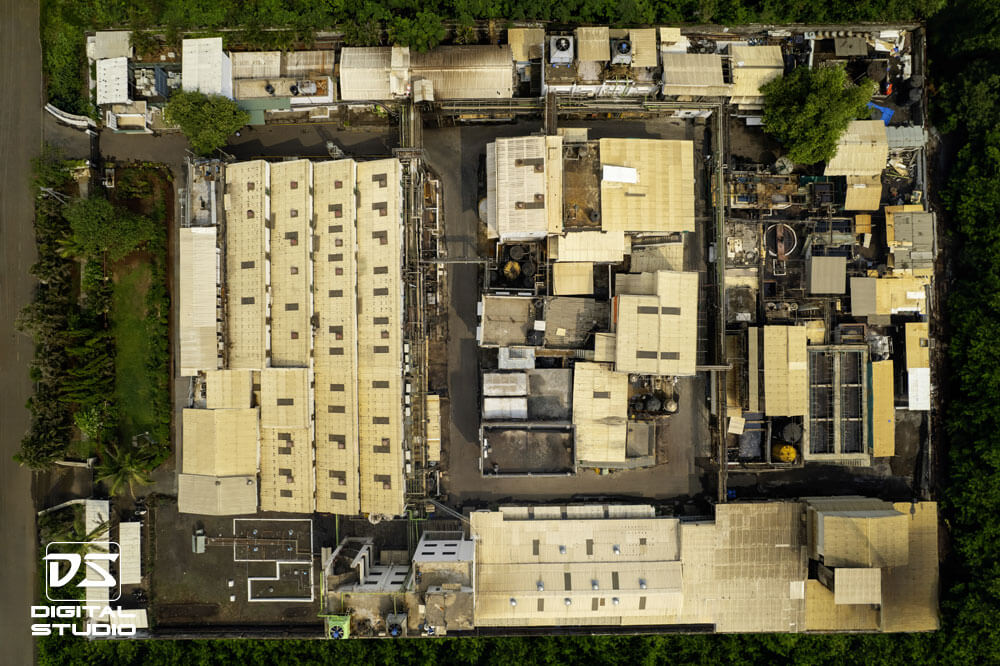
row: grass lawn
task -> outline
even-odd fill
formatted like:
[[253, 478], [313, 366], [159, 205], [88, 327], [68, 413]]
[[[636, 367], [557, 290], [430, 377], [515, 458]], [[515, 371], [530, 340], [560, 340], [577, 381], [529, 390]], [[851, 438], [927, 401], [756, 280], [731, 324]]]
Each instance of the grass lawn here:
[[113, 275], [114, 287], [112, 306], [112, 326], [117, 345], [116, 358], [116, 393], [121, 412], [120, 434], [123, 442], [128, 443], [134, 435], [153, 430], [155, 425], [155, 401], [157, 397], [155, 387], [155, 378], [149, 368], [149, 359], [152, 353], [150, 330], [147, 320], [147, 297], [152, 277], [152, 270], [147, 258], [134, 255], [115, 268]]

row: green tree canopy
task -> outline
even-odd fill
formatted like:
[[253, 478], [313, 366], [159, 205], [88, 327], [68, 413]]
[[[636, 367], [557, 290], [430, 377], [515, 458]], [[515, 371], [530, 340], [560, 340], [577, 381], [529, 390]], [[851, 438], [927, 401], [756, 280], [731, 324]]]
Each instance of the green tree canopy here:
[[131, 446], [125, 445], [105, 450], [103, 457], [97, 469], [98, 480], [107, 483], [109, 493], [113, 496], [118, 496], [127, 488], [134, 497], [136, 485], [148, 485], [152, 483], [149, 472], [153, 464], [151, 457], [144, 452]]
[[445, 38], [446, 30], [442, 23], [442, 18], [432, 12], [426, 11], [419, 11], [412, 19], [398, 16], [394, 18], [389, 30], [390, 38], [395, 44], [409, 47], [415, 51], [422, 52], [427, 51], [437, 46]]
[[187, 137], [194, 152], [205, 156], [226, 144], [228, 137], [248, 123], [250, 114], [240, 108], [230, 99], [216, 95], [208, 95], [192, 91], [177, 91], [171, 95], [165, 109], [165, 117], [168, 122], [178, 125]]
[[99, 197], [93, 197], [85, 199], [77, 199], [66, 206], [63, 212], [65, 219], [70, 223], [71, 235], [64, 245], [68, 251], [79, 256], [96, 259], [106, 253], [109, 260], [118, 261], [155, 236], [155, 223], [148, 218], [133, 213], [123, 208], [117, 208], [106, 199]]
[[765, 131], [783, 144], [787, 150], [789, 159], [801, 164], [812, 164], [831, 159], [835, 154], [837, 142], [851, 120], [868, 116], [866, 105], [872, 97], [871, 83], [865, 78], [858, 86], [849, 82], [843, 66], [811, 68], [798, 67], [789, 74], [768, 83], [760, 89], [765, 97], [763, 122]]

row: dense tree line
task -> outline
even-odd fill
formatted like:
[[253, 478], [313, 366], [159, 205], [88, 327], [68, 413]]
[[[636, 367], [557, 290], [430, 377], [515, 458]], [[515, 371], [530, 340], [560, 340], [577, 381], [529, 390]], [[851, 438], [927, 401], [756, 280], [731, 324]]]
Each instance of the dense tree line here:
[[318, 30], [340, 31], [347, 45], [403, 44], [420, 51], [442, 42], [473, 43], [489, 37], [472, 29], [477, 22], [493, 21], [492, 33], [499, 36], [511, 21], [547, 21], [555, 24], [588, 23], [627, 26], [688, 23], [714, 23], [718, 24], [877, 21], [884, 22], [928, 18], [944, 5], [945, 0], [829, 0], [825, 2], [802, 2], [798, 0], [560, 0], [319, 0], [246, 0], [239, 2], [218, 2], [214, 0], [137, 0], [127, 3], [114, 0], [42, 0], [43, 63], [50, 101], [73, 113], [93, 113], [91, 101], [84, 95], [84, 31], [105, 28], [130, 28], [134, 31], [133, 42], [140, 51], [153, 43], [153, 33], [176, 45], [184, 33], [223, 34], [227, 43], [267, 49], [289, 48], [296, 43], [309, 43]]

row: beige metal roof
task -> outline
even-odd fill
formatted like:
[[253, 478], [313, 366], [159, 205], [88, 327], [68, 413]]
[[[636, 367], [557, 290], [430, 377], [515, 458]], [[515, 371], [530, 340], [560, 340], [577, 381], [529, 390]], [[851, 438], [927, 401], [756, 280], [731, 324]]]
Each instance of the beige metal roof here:
[[662, 94], [666, 96], [729, 96], [732, 92], [732, 86], [723, 81], [722, 56], [717, 54], [662, 53], [663, 77]]
[[311, 513], [314, 509], [314, 480], [312, 442], [309, 428], [261, 428], [260, 466], [260, 507], [262, 511], [276, 511], [296, 513]]
[[926, 314], [926, 287], [929, 283], [929, 278], [925, 276], [901, 276], [897, 277], [873, 278], [850, 277], [851, 293], [851, 310], [853, 316], [884, 315], [907, 313]]
[[495, 164], [487, 166], [494, 171], [495, 199], [492, 204], [495, 210], [495, 225], [498, 236], [502, 241], [541, 238], [547, 234], [549, 223], [546, 210], [549, 205], [546, 168], [561, 169], [561, 159], [552, 163], [547, 160], [546, 141], [545, 137], [513, 137], [497, 139], [493, 145]]
[[629, 29], [629, 37], [632, 47], [632, 59], [631, 66], [635, 68], [644, 67], [658, 67], [658, 51], [655, 27], [646, 29]]
[[435, 99], [468, 99], [511, 98], [513, 94], [514, 69], [511, 47], [506, 45], [479, 45], [441, 46], [423, 53], [412, 53], [410, 59], [410, 76], [414, 79], [426, 79], [432, 82]]
[[905, 328], [906, 364], [907, 370], [918, 368], [929, 368], [929, 333], [928, 322], [906, 322]]
[[878, 210], [881, 201], [882, 187], [880, 173], [867, 176], [848, 176], [844, 209], [849, 211], [860, 210]]
[[312, 163], [307, 160], [273, 163], [270, 175], [270, 199], [272, 227], [270, 233], [271, 364], [276, 367], [303, 367], [309, 364], [311, 345], [310, 305], [311, 264], [310, 260], [311, 238], [312, 199], [310, 192], [312, 180]]
[[193, 227], [179, 229], [179, 313], [180, 367], [182, 376], [193, 376], [200, 371], [213, 370], [219, 367], [218, 331], [216, 301], [218, 285], [218, 258], [216, 248], [216, 227]]
[[546, 154], [546, 188], [545, 192], [548, 230], [548, 234], [558, 234], [563, 232], [562, 212], [563, 202], [563, 169], [562, 165], [563, 153], [563, 136], [546, 136], [545, 140]]
[[876, 568], [836, 568], [834, 572], [834, 603], [838, 605], [881, 604], [882, 578], [882, 569]]
[[880, 614], [878, 609], [871, 605], [836, 605], [834, 593], [817, 580], [806, 580], [805, 631], [878, 631]]
[[550, 255], [558, 262], [621, 263], [626, 253], [626, 239], [624, 231], [572, 231], [556, 236], [552, 236], [550, 240]]
[[205, 373], [206, 389], [206, 405], [208, 409], [243, 409], [251, 407], [252, 389], [252, 370], [213, 370]]
[[341, 99], [347, 101], [372, 100], [385, 100], [392, 98], [390, 76], [392, 47], [346, 47], [341, 50], [341, 59], [339, 67]]
[[368, 514], [399, 515], [403, 509], [402, 399], [401, 280], [399, 271], [402, 264], [400, 191], [401, 167], [397, 160], [386, 159], [359, 163], [357, 169], [358, 207], [357, 230], [358, 256], [357, 266], [358, 310], [358, 439], [360, 470], [361, 511]]
[[660, 41], [665, 44], [672, 44], [678, 41], [682, 38], [680, 27], [668, 27], [664, 26], [659, 28]]
[[908, 560], [908, 518], [895, 510], [866, 510], [868, 511], [834, 510], [817, 511], [818, 530], [817, 550], [828, 567], [879, 567], [904, 565]]
[[266, 368], [261, 371], [260, 401], [261, 405], [260, 419], [262, 428], [308, 428], [310, 420], [310, 397], [308, 369], [303, 368]]
[[578, 27], [575, 31], [577, 55], [577, 60], [582, 62], [593, 61], [610, 61], [610, 42], [609, 29], [606, 25], [597, 27]]
[[118, 541], [121, 549], [119, 578], [119, 582], [123, 585], [139, 585], [142, 581], [142, 544], [141, 532], [142, 522], [120, 522], [118, 526]]
[[770, 416], [793, 416], [806, 414], [808, 405], [808, 380], [806, 327], [801, 326], [764, 326], [764, 387], [765, 413]]
[[648, 295], [623, 294], [616, 297], [614, 306], [617, 310], [615, 364], [617, 371], [644, 374], [673, 375], [694, 375], [696, 366], [697, 332], [698, 273], [694, 272], [659, 271], [655, 275], [655, 293]]
[[938, 531], [937, 504], [933, 502], [906, 503], [902, 502], [892, 506], [904, 516], [907, 523], [909, 560], [905, 565], [891, 567], [883, 572], [882, 605], [882, 630], [888, 632], [913, 631], [931, 631], [939, 629], [938, 596], [939, 578], [938, 555]]
[[895, 413], [893, 360], [872, 362], [872, 392], [873, 406], [872, 411], [873, 433], [873, 457], [886, 457], [895, 455]]
[[553, 277], [553, 295], [592, 295], [594, 282], [593, 273], [594, 263], [584, 262], [571, 263], [567, 262], [557, 262], [552, 265]]
[[215, 476], [253, 475], [257, 470], [258, 432], [258, 414], [256, 408], [240, 409], [184, 409], [182, 413], [182, 473]]
[[543, 28], [510, 28], [508, 32], [508, 40], [514, 61], [523, 62], [543, 57], [543, 46], [545, 38], [545, 32]]
[[183, 513], [205, 515], [232, 515], [253, 514], [257, 513], [257, 479], [256, 474], [251, 475], [227, 477], [220, 477], [185, 474], [178, 475], [178, 512]]
[[847, 176], [871, 176], [880, 174], [885, 168], [888, 157], [888, 146], [884, 122], [880, 120], [855, 120], [850, 123], [844, 134], [840, 137], [835, 155], [828, 163], [824, 173], [828, 176], [840, 175]]
[[599, 464], [625, 461], [628, 402], [628, 374], [614, 371], [608, 366], [597, 363], [577, 362], [574, 368], [572, 420], [574, 425], [574, 443], [576, 458], [579, 464]]
[[425, 396], [426, 418], [426, 427], [427, 459], [431, 462], [439, 462], [441, 458], [441, 422], [440, 399], [439, 395], [429, 394]]
[[615, 334], [609, 333], [594, 333], [594, 340], [595, 347], [594, 356], [594, 361], [601, 362], [614, 362], [615, 358], [616, 340]]
[[253, 79], [276, 78], [281, 76], [281, 69], [282, 53], [278, 51], [255, 51], [251, 52], [230, 52], [233, 79]]
[[356, 243], [356, 165], [351, 159], [318, 163], [314, 165], [314, 195], [315, 233], [318, 244], [314, 251], [313, 296], [317, 325], [314, 333], [316, 484], [316, 507], [321, 513], [354, 514], [360, 512], [359, 459], [357, 446], [358, 408], [357, 286]]
[[745, 104], [762, 104], [763, 98], [760, 92], [760, 87], [783, 74], [784, 64], [780, 46], [761, 46], [731, 45], [730, 50], [733, 81], [732, 96]]
[[269, 200], [265, 194], [269, 181], [270, 164], [261, 160], [226, 165], [225, 207], [226, 211], [226, 293], [227, 297], [226, 336], [228, 367], [236, 369], [261, 369], [265, 364], [265, 224], [270, 213]]
[[336, 50], [309, 50], [307, 51], [291, 51], [283, 54], [282, 75], [290, 77], [314, 76], [321, 75], [328, 76], [333, 73]]
[[600, 139], [600, 164], [635, 168], [638, 172], [638, 184], [603, 181], [601, 185], [601, 210], [603, 231], [662, 232], [694, 231], [694, 150], [692, 141], [641, 139]]

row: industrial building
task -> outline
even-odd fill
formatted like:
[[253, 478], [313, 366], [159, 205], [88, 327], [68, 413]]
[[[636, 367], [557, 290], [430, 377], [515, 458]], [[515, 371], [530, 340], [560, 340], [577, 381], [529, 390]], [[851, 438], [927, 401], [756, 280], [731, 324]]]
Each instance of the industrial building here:
[[448, 635], [497, 626], [517, 630], [530, 627], [608, 633], [630, 628], [647, 631], [670, 628], [724, 633], [864, 631], [874, 632], [931, 631], [938, 629], [937, 505], [933, 502], [893, 503], [863, 497], [851, 496], [756, 503], [729, 503], [716, 506], [714, 518], [684, 519], [662, 515], [651, 505], [565, 505], [509, 506], [468, 513], [468, 533], [425, 533], [409, 558], [388, 563], [371, 539], [348, 538], [324, 554], [327, 627], [367, 623], [390, 635]]
[[182, 373], [195, 377], [195, 405], [183, 410], [179, 504], [183, 512], [219, 515], [275, 511], [281, 512], [398, 515], [403, 511], [403, 365], [401, 265], [401, 167], [396, 159], [365, 162], [297, 160], [271, 164], [262, 160], [225, 165], [224, 216], [218, 226], [209, 224], [182, 229], [182, 265], [192, 270], [181, 278], [180, 309], [193, 315], [182, 319]]

